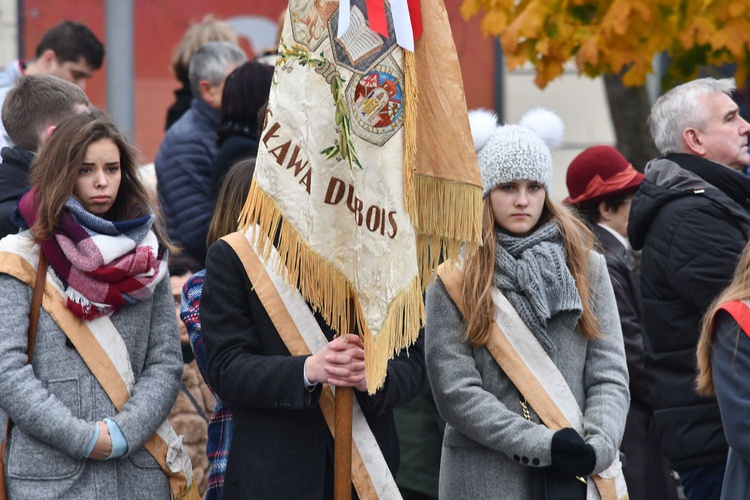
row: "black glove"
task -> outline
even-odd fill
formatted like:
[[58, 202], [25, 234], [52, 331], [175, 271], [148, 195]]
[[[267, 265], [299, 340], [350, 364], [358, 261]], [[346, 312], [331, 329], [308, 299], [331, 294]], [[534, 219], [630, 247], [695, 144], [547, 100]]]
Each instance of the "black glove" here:
[[590, 445], [585, 443], [581, 436], [573, 428], [565, 428], [556, 432], [553, 436], [551, 444], [551, 453], [552, 467], [561, 473], [568, 476], [587, 476], [594, 470], [596, 459], [594, 448]]

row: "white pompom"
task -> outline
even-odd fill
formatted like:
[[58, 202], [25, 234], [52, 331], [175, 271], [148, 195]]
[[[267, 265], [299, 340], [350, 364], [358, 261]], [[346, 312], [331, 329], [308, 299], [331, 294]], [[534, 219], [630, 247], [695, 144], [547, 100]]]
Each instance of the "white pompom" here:
[[495, 113], [487, 109], [480, 108], [469, 111], [468, 115], [472, 137], [475, 145], [475, 150], [478, 151], [487, 143], [494, 133], [497, 128], [497, 117]]
[[559, 148], [563, 143], [564, 124], [561, 118], [553, 112], [543, 108], [533, 108], [524, 113], [519, 123], [519, 125], [531, 130], [541, 137], [547, 146], [552, 150]]

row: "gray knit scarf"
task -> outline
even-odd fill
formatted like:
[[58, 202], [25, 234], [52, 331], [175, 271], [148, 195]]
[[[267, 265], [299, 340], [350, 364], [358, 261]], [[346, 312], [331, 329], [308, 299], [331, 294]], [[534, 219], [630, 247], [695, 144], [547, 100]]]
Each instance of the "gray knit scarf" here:
[[499, 288], [516, 310], [529, 328], [548, 351], [554, 348], [547, 331], [547, 321], [558, 313], [563, 313], [565, 322], [574, 328], [582, 313], [582, 302], [573, 277], [568, 269], [566, 261], [566, 252], [558, 226], [554, 220], [545, 224], [526, 237], [515, 237], [497, 229], [496, 252], [493, 284]]

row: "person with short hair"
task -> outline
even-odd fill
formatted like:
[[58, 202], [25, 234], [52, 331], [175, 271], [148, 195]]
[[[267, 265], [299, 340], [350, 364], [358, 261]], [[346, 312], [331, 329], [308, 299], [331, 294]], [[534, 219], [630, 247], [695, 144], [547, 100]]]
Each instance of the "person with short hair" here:
[[[170, 246], [156, 218], [147, 193], [137, 174], [136, 152], [122, 132], [107, 118], [77, 113], [59, 124], [32, 164], [29, 190], [20, 200], [16, 215], [23, 231], [0, 239], [0, 405], [13, 422], [6, 452], [5, 473], [8, 499], [48, 498], [63, 499], [198, 498], [189, 458], [180, 440], [166, 419], [179, 390], [182, 368], [175, 312], [167, 269]], [[43, 296], [33, 353], [27, 353], [30, 310], [38, 269], [44, 269]]]
[[634, 249], [641, 250], [641, 286], [643, 302], [645, 365], [656, 424], [666, 457], [679, 474], [687, 500], [719, 500], [728, 450], [717, 399], [698, 395], [694, 383], [696, 368], [695, 352], [702, 317], [716, 297], [730, 282], [739, 256], [750, 234], [750, 179], [739, 171], [749, 163], [748, 148], [749, 123], [740, 116], [738, 106], [730, 97], [736, 86], [733, 79], [702, 78], [678, 86], [661, 96], [652, 107], [649, 122], [652, 137], [662, 156], [651, 161], [645, 168], [645, 178], [633, 198], [628, 226], [628, 237]]
[[218, 129], [224, 82], [228, 74], [245, 62], [246, 56], [240, 48], [228, 42], [209, 42], [198, 49], [190, 62], [189, 77], [194, 97], [190, 109], [168, 130], [155, 158], [158, 196], [165, 218], [170, 240], [182, 247], [187, 254], [203, 265], [206, 254], [205, 242], [211, 215], [211, 181], [213, 166], [217, 152], [216, 135]]
[[170, 66], [170, 70], [182, 87], [174, 91], [175, 101], [168, 109], [165, 130], [169, 129], [181, 116], [189, 110], [193, 97], [188, 76], [190, 60], [195, 52], [202, 46], [211, 41], [225, 41], [235, 45], [239, 44], [238, 37], [227, 22], [208, 14], [198, 23], [192, 24], [185, 33], [173, 54]]
[[630, 404], [621, 449], [627, 459], [627, 466], [623, 468], [630, 498], [646, 500], [677, 500], [677, 491], [656, 432], [644, 365], [643, 328], [643, 311], [639, 281], [627, 236], [628, 218], [633, 195], [645, 176], [633, 168], [617, 149], [608, 145], [598, 145], [586, 149], [572, 160], [565, 175], [569, 196], [563, 202], [576, 208], [596, 238], [597, 249], [604, 255], [614, 291], [622, 329], [629, 376]]
[[11, 220], [11, 215], [20, 197], [27, 187], [29, 168], [33, 158], [58, 124], [64, 119], [76, 113], [89, 111], [89, 101], [83, 90], [69, 82], [49, 75], [31, 75], [21, 78], [14, 88], [9, 91], [2, 106], [2, 120], [14, 146], [1, 148], [0, 155], [2, 162], [0, 169], [0, 238], [19, 231]]
[[[13, 61], [0, 75], [0, 107], [11, 88], [18, 83], [24, 75], [37, 75], [42, 74], [55, 76], [75, 84], [85, 91], [87, 81], [101, 68], [105, 54], [104, 46], [87, 26], [71, 21], [63, 21], [50, 29], [43, 36], [37, 47], [34, 59], [26, 61], [22, 60]], [[12, 139], [6, 131], [4, 124], [0, 124], [0, 148], [12, 145]]]

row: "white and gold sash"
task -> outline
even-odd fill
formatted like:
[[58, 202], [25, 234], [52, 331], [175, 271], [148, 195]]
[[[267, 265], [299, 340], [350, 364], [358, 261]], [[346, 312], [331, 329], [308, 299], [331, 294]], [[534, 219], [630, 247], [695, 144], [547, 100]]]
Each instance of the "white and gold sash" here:
[[[126, 345], [109, 317], [100, 317], [92, 321], [86, 321], [75, 316], [67, 307], [63, 285], [52, 269], [48, 267], [42, 306], [67, 336], [89, 369], [107, 394], [117, 410], [121, 411], [131, 394], [135, 380]], [[178, 437], [166, 419], [143, 445], [157, 461], [169, 480], [173, 498], [177, 500], [196, 500], [200, 498], [196, 485], [192, 482], [192, 469], [190, 460], [183, 446], [181, 437]], [[33, 287], [36, 279], [36, 268], [39, 257], [39, 246], [34, 243], [26, 230], [22, 234], [8, 236], [0, 240], [0, 273], [8, 274]]]
[[[265, 266], [252, 245], [252, 228], [246, 233], [237, 232], [221, 238], [231, 246], [242, 262], [255, 291], [287, 348], [293, 356], [311, 354], [318, 351], [329, 342], [307, 304], [298, 290], [287, 285], [283, 278], [276, 273], [279, 257], [274, 247]], [[360, 499], [402, 499], [398, 488], [375, 438], [356, 399], [353, 397], [352, 428], [352, 481]], [[334, 435], [334, 387], [324, 384], [319, 404], [332, 435]]]
[[[584, 436], [584, 416], [565, 379], [537, 339], [504, 295], [493, 287], [492, 298], [496, 307], [494, 324], [489, 338], [485, 345], [496, 361], [539, 416], [546, 426], [553, 430], [571, 427]], [[587, 500], [628, 500], [628, 493], [619, 457], [617, 455], [612, 464], [598, 475], [587, 478]], [[463, 274], [460, 268], [441, 266], [437, 272], [451, 298], [463, 314], [462, 286]]]

